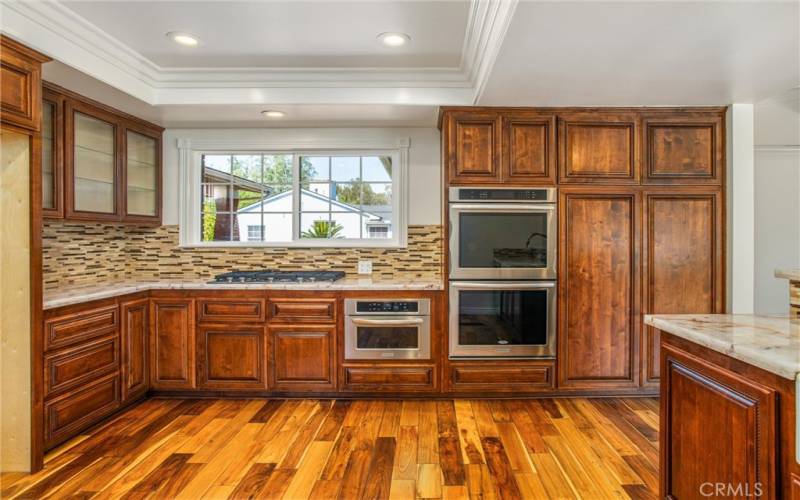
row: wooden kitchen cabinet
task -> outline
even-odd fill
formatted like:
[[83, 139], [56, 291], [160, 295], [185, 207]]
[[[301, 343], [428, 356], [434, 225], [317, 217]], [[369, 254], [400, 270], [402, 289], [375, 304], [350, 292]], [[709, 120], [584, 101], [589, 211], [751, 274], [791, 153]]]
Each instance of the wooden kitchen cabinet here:
[[559, 183], [634, 184], [639, 181], [638, 128], [638, 120], [635, 113], [585, 112], [559, 114]]
[[631, 387], [637, 384], [637, 322], [638, 258], [637, 239], [639, 214], [638, 193], [634, 190], [562, 190], [560, 194], [559, 291], [559, 388], [618, 388]]
[[161, 216], [162, 155], [161, 138], [163, 128], [131, 116], [53, 84], [45, 82], [43, 104], [45, 108], [43, 123], [43, 216], [51, 218], [65, 218], [71, 220], [123, 222], [141, 224], [160, 224]]
[[51, 59], [5, 36], [0, 36], [0, 51], [3, 55], [0, 59], [0, 122], [32, 131], [39, 131], [41, 119], [41, 64]]
[[529, 112], [519, 112], [502, 115], [502, 148], [501, 181], [505, 182], [535, 185], [554, 185], [556, 181], [557, 160], [556, 143], [556, 116], [551, 113]]
[[332, 390], [336, 388], [336, 333], [337, 329], [335, 325], [277, 325], [268, 327], [271, 350], [270, 365], [270, 389], [277, 391], [314, 390]]
[[262, 325], [217, 324], [197, 326], [197, 355], [198, 387], [205, 389], [266, 389], [266, 366], [265, 331]]
[[146, 297], [125, 301], [120, 304], [121, 320], [122, 361], [121, 368], [122, 392], [122, 402], [126, 403], [144, 395], [149, 388], [148, 356], [149, 326], [149, 314], [150, 300]]
[[196, 389], [195, 340], [194, 299], [158, 297], [151, 300], [149, 360], [150, 372], [150, 381], [152, 389]]
[[723, 131], [724, 112], [712, 113], [674, 113], [666, 115], [652, 115], [643, 117], [643, 154], [644, 174], [643, 183], [652, 184], [722, 184], [724, 175], [725, 143]]
[[486, 184], [497, 183], [501, 181], [500, 167], [502, 134], [501, 117], [495, 113], [490, 111], [467, 111], [448, 114], [444, 123], [444, 135], [446, 142], [447, 165], [449, 166], [450, 185], [465, 184]]
[[[644, 212], [643, 243], [643, 314], [724, 313], [723, 210], [722, 192], [715, 189], [690, 192], [661, 189], [645, 191], [643, 197]], [[657, 384], [660, 375], [659, 360], [659, 335], [656, 329], [643, 325], [642, 374], [644, 384]]]
[[[785, 479], [776, 481], [778, 438], [777, 400], [775, 388], [760, 383], [753, 373], [743, 374], [708, 360], [705, 354], [698, 356], [675, 346], [671, 342], [662, 346], [661, 416], [660, 436], [661, 450], [661, 498], [700, 498], [700, 488], [713, 488], [715, 483], [741, 488], [738, 497], [757, 496], [764, 498], [776, 498], [776, 487], [790, 489], [788, 470]], [[723, 361], [719, 355], [713, 358]], [[729, 493], [722, 496], [734, 496]]]

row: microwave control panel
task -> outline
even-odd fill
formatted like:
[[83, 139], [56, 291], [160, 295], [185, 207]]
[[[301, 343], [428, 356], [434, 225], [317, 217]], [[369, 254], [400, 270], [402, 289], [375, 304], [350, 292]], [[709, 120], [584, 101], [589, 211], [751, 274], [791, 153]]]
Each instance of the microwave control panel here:
[[419, 305], [417, 301], [359, 301], [356, 305], [356, 311], [359, 312], [382, 313], [416, 313], [419, 309]]

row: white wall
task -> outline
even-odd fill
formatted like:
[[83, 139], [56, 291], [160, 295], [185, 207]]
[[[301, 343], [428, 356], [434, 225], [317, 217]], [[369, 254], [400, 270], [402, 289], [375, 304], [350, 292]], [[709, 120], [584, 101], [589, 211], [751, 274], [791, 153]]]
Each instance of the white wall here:
[[202, 140], [226, 140], [247, 141], [268, 140], [272, 142], [308, 144], [314, 140], [344, 142], [351, 139], [355, 143], [372, 141], [410, 138], [409, 157], [409, 225], [440, 224], [441, 177], [440, 136], [438, 129], [432, 128], [297, 128], [277, 129], [273, 128], [255, 129], [166, 129], [163, 138], [164, 193], [163, 202], [163, 224], [168, 225], [177, 225], [179, 221], [179, 155], [177, 145], [177, 139]]
[[774, 278], [775, 268], [800, 268], [800, 89], [795, 89], [785, 94], [756, 104], [755, 109], [755, 282], [755, 313], [787, 313], [789, 305], [787, 280]]

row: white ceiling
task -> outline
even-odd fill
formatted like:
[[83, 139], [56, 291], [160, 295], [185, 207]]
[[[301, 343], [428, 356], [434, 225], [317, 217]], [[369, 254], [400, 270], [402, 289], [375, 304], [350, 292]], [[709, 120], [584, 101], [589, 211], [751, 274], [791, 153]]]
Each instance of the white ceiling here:
[[[64, 5], [156, 64], [163, 67], [407, 67], [458, 67], [460, 60], [469, 5], [467, 1], [320, 1], [266, 2], [104, 1], [65, 1]], [[411, 36], [412, 43], [396, 50], [383, 47], [375, 38], [382, 32], [402, 32]], [[199, 49], [181, 47], [164, 36], [168, 31], [186, 31], [198, 37], [203, 44]]]
[[722, 105], [734, 102], [754, 102], [800, 85], [800, 2], [521, 2], [515, 12], [498, 57], [479, 102], [484, 105], [561, 106], [658, 105]]
[[[643, 2], [487, 0], [393, 1], [269, 1], [237, 2], [187, 0], [178, 2], [98, 1], [2, 2], [1, 30], [66, 64], [48, 63], [45, 78], [85, 94], [89, 88], [107, 97], [108, 103], [170, 127], [249, 126], [433, 126], [438, 105], [602, 106], [623, 105], [719, 105], [734, 102], [756, 102], [800, 85], [800, 2], [755, 1], [751, 2]], [[394, 52], [377, 44], [374, 36], [381, 31], [404, 31], [413, 36], [411, 46]], [[169, 30], [186, 30], [200, 37], [203, 45], [194, 49], [181, 48], [164, 37]], [[283, 121], [266, 121], [257, 113], [268, 107], [289, 112]]]

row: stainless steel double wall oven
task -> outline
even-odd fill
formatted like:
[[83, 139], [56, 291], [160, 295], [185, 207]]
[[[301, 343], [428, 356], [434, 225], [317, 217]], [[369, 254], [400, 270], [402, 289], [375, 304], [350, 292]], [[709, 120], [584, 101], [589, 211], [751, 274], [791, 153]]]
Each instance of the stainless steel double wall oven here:
[[555, 188], [452, 187], [449, 191], [449, 242], [450, 258], [449, 281], [449, 353], [451, 358], [507, 357], [551, 357], [555, 355], [556, 311], [557, 194]]

